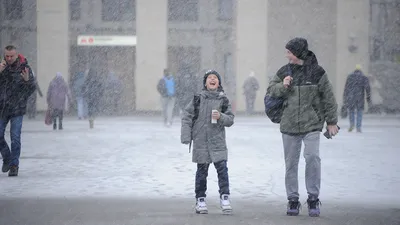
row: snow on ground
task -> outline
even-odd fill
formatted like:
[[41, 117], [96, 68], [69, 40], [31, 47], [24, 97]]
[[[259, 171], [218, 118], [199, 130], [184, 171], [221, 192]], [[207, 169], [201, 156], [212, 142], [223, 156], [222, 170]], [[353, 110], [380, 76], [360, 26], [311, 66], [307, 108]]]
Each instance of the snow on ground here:
[[[99, 118], [95, 123], [95, 129], [90, 130], [87, 121], [79, 121], [72, 118], [66, 118], [63, 131], [54, 131], [40, 120], [33, 121], [25, 120], [23, 129], [22, 152], [19, 177], [9, 179], [6, 174], [0, 174], [1, 197], [108, 197], [163, 198], [193, 198], [195, 166], [191, 161], [191, 155], [188, 151], [188, 146], [180, 144], [180, 125], [179, 118], [171, 128], [164, 127], [159, 117], [121, 117], [119, 118]], [[341, 133], [332, 140], [328, 140], [321, 136], [322, 181], [320, 197], [322, 201], [332, 201], [399, 202], [400, 175], [398, 137], [400, 130], [400, 121], [399, 117], [385, 118], [367, 116], [364, 120], [363, 133], [347, 133], [348, 121], [340, 121]], [[229, 159], [228, 163], [232, 198], [259, 201], [285, 200], [283, 149], [278, 125], [273, 124], [265, 117], [237, 117], [235, 125], [227, 130], [227, 141], [229, 149]], [[208, 189], [208, 196], [217, 198], [218, 194], [217, 176], [214, 167], [210, 166]], [[299, 184], [302, 202], [306, 200], [306, 193], [304, 179], [304, 159], [301, 158], [299, 172]]]

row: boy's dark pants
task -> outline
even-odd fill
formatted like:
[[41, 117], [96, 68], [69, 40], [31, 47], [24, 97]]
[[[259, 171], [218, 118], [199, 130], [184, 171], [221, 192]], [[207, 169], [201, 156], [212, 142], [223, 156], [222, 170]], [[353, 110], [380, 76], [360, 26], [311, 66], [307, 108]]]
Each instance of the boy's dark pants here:
[[[196, 198], [205, 197], [206, 197], [207, 184], [207, 180], [209, 165], [211, 164], [197, 164], [197, 168], [195, 180], [195, 190]], [[228, 174], [227, 161], [225, 160], [221, 160], [223, 161], [215, 162], [214, 165], [217, 171], [218, 176], [218, 180], [219, 190], [220, 196], [224, 194], [230, 194], [229, 187], [229, 179]]]

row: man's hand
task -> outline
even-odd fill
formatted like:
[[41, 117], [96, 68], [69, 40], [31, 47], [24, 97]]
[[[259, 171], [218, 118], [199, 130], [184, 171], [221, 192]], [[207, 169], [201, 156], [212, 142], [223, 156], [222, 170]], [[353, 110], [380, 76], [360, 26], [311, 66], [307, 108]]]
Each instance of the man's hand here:
[[285, 88], [288, 88], [290, 85], [293, 79], [291, 76], [286, 76], [283, 81], [283, 84]]
[[190, 141], [182, 141], [181, 143], [186, 145], [190, 144]]
[[327, 125], [327, 128], [330, 135], [331, 136], [333, 137], [334, 136], [338, 133], [339, 130], [337, 125]]
[[4, 60], [2, 60], [0, 64], [0, 73], [5, 69], [6, 65], [6, 61]]
[[220, 119], [220, 115], [221, 116], [219, 111], [216, 110], [212, 112], [212, 118], [216, 120]]
[[26, 68], [22, 71], [21, 76], [23, 77], [24, 81], [29, 81], [29, 68]]

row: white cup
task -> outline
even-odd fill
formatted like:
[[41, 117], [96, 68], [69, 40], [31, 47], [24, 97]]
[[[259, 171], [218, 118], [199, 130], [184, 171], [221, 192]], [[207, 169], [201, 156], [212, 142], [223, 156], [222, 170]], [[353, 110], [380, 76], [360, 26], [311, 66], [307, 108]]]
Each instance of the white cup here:
[[[216, 124], [217, 122], [217, 120], [215, 119], [213, 119], [212, 115], [211, 117], [211, 122], [212, 124]], [[215, 112], [218, 112], [218, 110], [212, 110], [212, 114]]]

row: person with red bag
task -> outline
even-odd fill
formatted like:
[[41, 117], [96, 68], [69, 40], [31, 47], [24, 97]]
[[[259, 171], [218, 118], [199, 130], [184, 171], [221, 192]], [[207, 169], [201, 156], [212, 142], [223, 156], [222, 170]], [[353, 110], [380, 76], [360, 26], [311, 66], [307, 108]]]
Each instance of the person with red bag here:
[[[48, 88], [47, 97], [48, 108], [50, 109], [51, 117], [53, 126], [53, 130], [57, 130], [57, 117], [59, 122], [58, 127], [59, 131], [63, 129], [63, 117], [65, 109], [66, 101], [70, 99], [68, 86], [63, 77], [62, 76], [61, 72], [57, 72], [55, 77], [50, 83]], [[47, 119], [47, 115], [46, 115], [46, 121]]]

